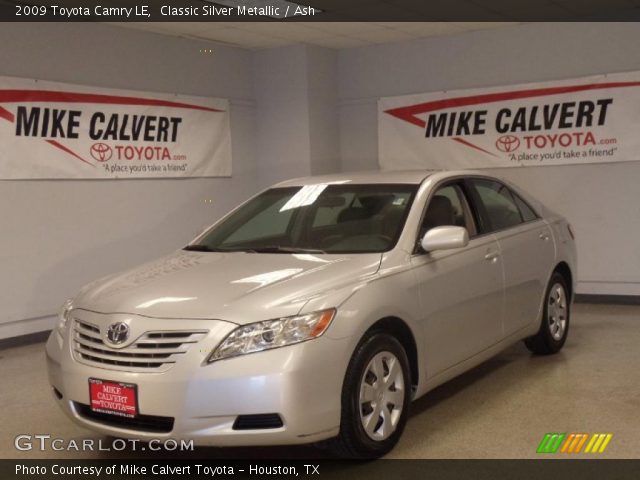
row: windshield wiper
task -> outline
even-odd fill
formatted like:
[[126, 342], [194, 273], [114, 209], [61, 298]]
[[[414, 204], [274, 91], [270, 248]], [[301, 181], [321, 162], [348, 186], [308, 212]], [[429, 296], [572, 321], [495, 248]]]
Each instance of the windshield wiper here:
[[207, 252], [236, 252], [259, 253], [275, 253], [298, 254], [309, 254], [313, 253], [322, 254], [326, 253], [324, 250], [316, 249], [294, 247], [278, 246], [248, 247], [226, 248], [213, 247], [203, 244], [194, 244], [192, 245], [188, 245], [182, 249], [186, 251]]
[[188, 245], [182, 249], [186, 251], [207, 252], [225, 252], [234, 251], [232, 250], [212, 247], [202, 244], [194, 244], [192, 245]]
[[273, 245], [274, 246], [253, 247], [244, 249], [245, 251], [253, 253], [278, 253], [301, 254], [308, 254], [312, 253], [325, 254], [326, 252], [320, 249], [305, 248], [295, 247], [279, 246]]

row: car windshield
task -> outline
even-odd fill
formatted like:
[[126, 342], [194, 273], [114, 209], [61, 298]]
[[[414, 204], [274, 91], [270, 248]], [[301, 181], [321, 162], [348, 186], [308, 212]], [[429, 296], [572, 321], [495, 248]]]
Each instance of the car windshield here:
[[306, 186], [274, 188], [266, 191], [246, 203], [185, 249], [199, 251], [245, 251], [257, 253], [362, 253], [388, 251], [396, 245], [418, 185], [392, 184], [349, 185], [345, 184], [315, 184]]

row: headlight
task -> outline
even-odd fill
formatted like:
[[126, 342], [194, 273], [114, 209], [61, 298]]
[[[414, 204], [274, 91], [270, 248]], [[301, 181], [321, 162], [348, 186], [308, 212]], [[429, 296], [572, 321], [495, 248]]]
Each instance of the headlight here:
[[72, 308], [72, 300], [67, 300], [62, 306], [58, 315], [58, 322], [56, 327], [59, 334], [63, 334], [68, 322]]
[[321, 336], [326, 330], [335, 316], [335, 308], [307, 314], [254, 323], [239, 327], [230, 333], [218, 346], [206, 361], [209, 363], [222, 359], [284, 346], [303, 342]]

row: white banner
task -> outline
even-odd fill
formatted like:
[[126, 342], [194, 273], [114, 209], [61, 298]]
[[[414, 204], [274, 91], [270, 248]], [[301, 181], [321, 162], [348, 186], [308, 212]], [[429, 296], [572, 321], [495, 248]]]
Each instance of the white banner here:
[[379, 161], [382, 169], [418, 169], [427, 167], [448, 169], [529, 166], [631, 161], [640, 159], [640, 71], [525, 85], [381, 98], [378, 105]]
[[0, 179], [109, 179], [122, 178], [231, 176], [231, 139], [229, 121], [229, 102], [223, 99], [157, 94], [89, 87], [0, 76]]

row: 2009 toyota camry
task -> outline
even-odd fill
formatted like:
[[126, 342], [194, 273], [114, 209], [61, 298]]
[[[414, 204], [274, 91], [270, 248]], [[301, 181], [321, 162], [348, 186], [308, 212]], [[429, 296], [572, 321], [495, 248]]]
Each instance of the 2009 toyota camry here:
[[357, 458], [385, 455], [397, 442], [404, 428], [410, 401], [522, 339], [536, 355], [560, 351], [568, 334], [576, 264], [573, 234], [566, 221], [516, 187], [480, 173], [419, 171], [310, 177], [281, 183], [251, 198], [181, 250], [160, 259], [88, 285], [65, 304], [46, 346], [49, 377], [57, 403], [72, 420], [93, 430], [118, 437], [148, 439], [169, 437], [194, 440], [196, 444], [224, 446], [312, 443], [327, 439], [339, 453]]

